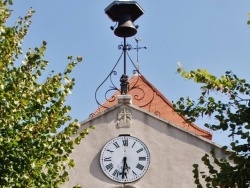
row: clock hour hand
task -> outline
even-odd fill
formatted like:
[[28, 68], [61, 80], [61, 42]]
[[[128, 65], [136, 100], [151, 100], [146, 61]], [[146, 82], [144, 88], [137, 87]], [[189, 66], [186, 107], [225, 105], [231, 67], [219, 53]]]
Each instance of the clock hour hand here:
[[122, 179], [124, 179], [125, 175], [127, 178], [127, 173], [125, 171], [127, 168], [127, 163], [126, 162], [127, 158], [125, 156], [123, 159], [123, 164], [122, 175]]

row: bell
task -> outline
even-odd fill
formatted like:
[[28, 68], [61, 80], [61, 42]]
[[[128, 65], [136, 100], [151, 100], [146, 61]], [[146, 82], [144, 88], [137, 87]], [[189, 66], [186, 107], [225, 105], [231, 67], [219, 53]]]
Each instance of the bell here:
[[122, 15], [119, 20], [118, 25], [114, 32], [116, 36], [126, 38], [124, 37], [129, 37], [134, 36], [137, 32], [136, 26], [135, 26], [131, 20], [131, 15], [127, 15], [129, 14], [126, 15]]

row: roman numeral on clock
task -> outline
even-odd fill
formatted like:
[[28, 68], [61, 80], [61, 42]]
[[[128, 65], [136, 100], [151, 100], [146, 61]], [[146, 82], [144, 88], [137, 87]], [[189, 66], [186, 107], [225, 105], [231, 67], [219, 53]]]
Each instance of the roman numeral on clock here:
[[109, 169], [109, 173], [113, 168], [113, 164], [111, 163], [105, 166], [108, 171]]
[[114, 151], [107, 149], [106, 151], [110, 152], [111, 153], [115, 152]]
[[121, 141], [124, 143], [123, 144], [123, 146], [128, 146], [128, 140], [126, 139]]
[[116, 142], [112, 143], [115, 145], [116, 149], [120, 147], [118, 143]]
[[146, 157], [139, 157], [139, 161], [146, 161]]
[[139, 152], [143, 151], [143, 148], [142, 148], [138, 150], [137, 149], [137, 153], [141, 153]]
[[106, 157], [105, 156], [104, 161], [111, 161], [111, 157]]
[[138, 175], [132, 170], [133, 175], [136, 176]]
[[138, 163], [136, 167], [137, 168], [140, 170], [143, 170], [144, 166]]
[[118, 177], [119, 173], [120, 172], [116, 169], [113, 173], [112, 175]]
[[136, 143], [137, 142], [134, 142], [131, 148], [133, 148]]

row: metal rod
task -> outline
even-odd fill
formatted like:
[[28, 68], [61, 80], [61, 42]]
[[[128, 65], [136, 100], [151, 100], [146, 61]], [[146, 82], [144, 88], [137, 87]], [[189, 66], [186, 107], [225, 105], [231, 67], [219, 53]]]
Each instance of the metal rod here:
[[126, 54], [127, 56], [126, 52], [127, 48], [126, 41], [126, 37], [124, 37], [124, 49], [123, 47], [124, 55], [124, 75], [126, 75]]
[[139, 48], [138, 44], [139, 40], [140, 39], [136, 40], [137, 44], [137, 48], [136, 46], [137, 52], [137, 63], [139, 63], [139, 57], [138, 56], [139, 52]]
[[123, 51], [124, 59], [124, 72], [120, 79], [121, 85], [120, 83], [121, 87], [121, 93], [122, 95], [127, 94], [129, 89], [128, 76], [126, 74], [126, 62], [127, 50], [126, 37], [124, 37]]

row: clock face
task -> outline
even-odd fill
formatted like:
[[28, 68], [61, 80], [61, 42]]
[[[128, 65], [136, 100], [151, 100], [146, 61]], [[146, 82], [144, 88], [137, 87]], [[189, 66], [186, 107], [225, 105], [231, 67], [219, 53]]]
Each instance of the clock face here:
[[150, 161], [150, 154], [148, 149], [146, 145], [138, 138], [127, 135], [121, 135], [121, 136], [111, 139], [103, 148], [101, 152], [100, 160], [100, 164], [103, 171], [108, 177], [115, 181], [120, 182], [132, 182], [137, 180], [141, 178], [146, 172], [149, 167]]

